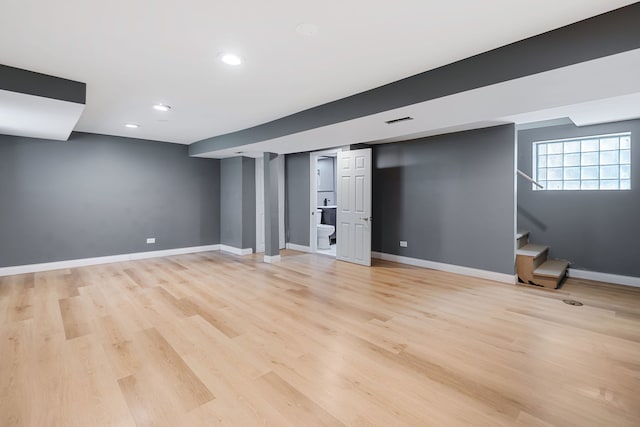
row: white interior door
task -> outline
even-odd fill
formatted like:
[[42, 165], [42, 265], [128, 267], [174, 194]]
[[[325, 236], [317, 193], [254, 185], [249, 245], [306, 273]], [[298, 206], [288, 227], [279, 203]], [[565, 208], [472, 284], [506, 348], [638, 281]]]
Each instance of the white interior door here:
[[371, 266], [371, 230], [372, 212], [371, 208], [372, 168], [372, 152], [370, 148], [338, 152], [337, 181], [337, 216], [336, 225], [338, 229], [337, 236], [337, 259], [367, 266]]
[[255, 162], [256, 200], [256, 253], [263, 253], [265, 250], [265, 225], [264, 202], [264, 167], [262, 158], [257, 158]]

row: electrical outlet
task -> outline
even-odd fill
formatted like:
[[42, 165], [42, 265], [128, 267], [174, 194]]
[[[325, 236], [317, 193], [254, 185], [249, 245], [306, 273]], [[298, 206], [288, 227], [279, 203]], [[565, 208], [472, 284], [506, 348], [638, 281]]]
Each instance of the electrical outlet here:
[[156, 240], [155, 238], [147, 238], [146, 241], [147, 244], [155, 244]]
[[400, 241], [400, 247], [406, 247], [408, 246], [407, 241]]

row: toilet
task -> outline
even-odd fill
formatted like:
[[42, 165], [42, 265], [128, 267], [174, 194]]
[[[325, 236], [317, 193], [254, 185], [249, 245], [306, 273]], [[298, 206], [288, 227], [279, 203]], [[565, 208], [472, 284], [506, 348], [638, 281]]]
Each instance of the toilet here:
[[325, 224], [321, 224], [322, 209], [317, 209], [316, 213], [317, 231], [317, 249], [330, 249], [330, 241], [329, 237], [333, 234], [335, 230], [335, 226]]

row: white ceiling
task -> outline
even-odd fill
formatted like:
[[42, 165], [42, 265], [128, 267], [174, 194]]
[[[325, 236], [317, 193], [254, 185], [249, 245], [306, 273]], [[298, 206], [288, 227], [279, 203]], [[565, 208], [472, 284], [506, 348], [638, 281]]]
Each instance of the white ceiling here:
[[[75, 130], [189, 144], [202, 139], [246, 128], [372, 88], [632, 3], [620, 0], [455, 0], [445, 1], [399, 0], [394, 2], [277, 0], [271, 1], [244, 0], [224, 1], [196, 0], [114, 0], [97, 2], [84, 0], [49, 1], [41, 0], [3, 0], [0, 12], [0, 61], [4, 64], [87, 83], [87, 106]], [[247, 59], [243, 67], [231, 68], [218, 61], [219, 52], [233, 51]], [[319, 30], [317, 36], [309, 37], [295, 33], [300, 23], [316, 24]], [[150, 107], [159, 101], [174, 106], [170, 113], [157, 112]], [[135, 130], [124, 128], [124, 122], [136, 122], [142, 126]]]
[[[640, 80], [637, 73], [640, 68], [640, 49], [627, 52], [464, 92], [364, 117], [248, 145], [206, 153], [198, 157], [224, 158], [236, 156], [241, 151], [243, 155], [254, 156], [262, 152], [288, 153], [317, 150], [357, 143], [375, 144], [399, 141], [440, 134], [509, 123], [525, 123], [567, 117], [580, 125], [621, 120], [640, 117]], [[386, 120], [409, 116], [414, 119], [389, 125]]]

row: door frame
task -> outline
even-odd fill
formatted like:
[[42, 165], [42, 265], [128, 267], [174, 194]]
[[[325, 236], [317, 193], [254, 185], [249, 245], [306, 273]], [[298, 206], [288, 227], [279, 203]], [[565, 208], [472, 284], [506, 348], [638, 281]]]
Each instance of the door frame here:
[[[334, 153], [337, 159], [337, 153], [343, 151], [350, 151], [350, 147], [338, 147], [336, 148], [313, 152], [310, 153], [310, 209], [309, 217], [310, 223], [310, 243], [309, 245], [311, 253], [317, 253], [317, 238], [316, 215], [315, 217], [317, 206], [317, 162], [319, 157], [328, 156]], [[337, 227], [336, 228], [336, 239], [339, 238]], [[336, 199], [336, 206], [339, 206], [339, 201]]]

